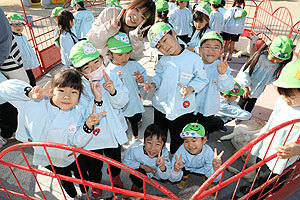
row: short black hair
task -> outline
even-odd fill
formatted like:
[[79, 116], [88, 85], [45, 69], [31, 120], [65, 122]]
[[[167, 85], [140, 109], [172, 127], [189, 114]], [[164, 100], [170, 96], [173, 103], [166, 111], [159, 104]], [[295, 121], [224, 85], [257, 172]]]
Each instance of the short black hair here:
[[156, 136], [158, 139], [161, 138], [165, 145], [167, 138], [167, 129], [164, 128], [157, 124], [151, 124], [145, 129], [144, 136], [144, 140], [148, 137], [152, 138], [152, 137]]
[[77, 90], [81, 93], [83, 87], [82, 84], [82, 80], [80, 75], [76, 70], [70, 69], [66, 69], [68, 70], [65, 70], [56, 74], [55, 75], [52, 80], [51, 83], [51, 88], [53, 89], [56, 87], [62, 87], [60, 88], [69, 87]]
[[277, 89], [280, 95], [282, 95], [286, 97], [290, 97], [294, 96], [298, 93], [300, 93], [300, 88], [287, 88], [277, 87]]

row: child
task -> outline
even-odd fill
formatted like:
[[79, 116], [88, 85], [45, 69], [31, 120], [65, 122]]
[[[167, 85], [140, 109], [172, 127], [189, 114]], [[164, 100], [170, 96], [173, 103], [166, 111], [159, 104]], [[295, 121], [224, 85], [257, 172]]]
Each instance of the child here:
[[158, 22], [151, 27], [148, 33], [148, 38], [151, 47], [156, 48], [163, 54], [164, 54], [156, 66], [156, 74], [152, 79], [151, 83], [146, 82], [144, 89], [148, 92], [156, 89], [155, 95], [152, 101], [154, 108], [154, 123], [158, 124], [167, 129], [169, 129], [171, 138], [170, 151], [173, 155], [182, 143], [182, 139], [180, 137], [180, 133], [185, 124], [193, 121], [193, 113], [195, 110], [196, 105], [195, 98], [195, 93], [201, 91], [208, 82], [204, 68], [203, 62], [199, 56], [187, 50], [179, 44], [176, 38], [176, 32], [167, 24], [163, 22]]
[[225, 0], [221, 0], [220, 7], [219, 6], [218, 11], [222, 13], [223, 17], [225, 13], [226, 12], [226, 8], [223, 7], [227, 4], [226, 3]]
[[142, 119], [142, 113], [145, 112], [141, 99], [141, 95], [138, 87], [138, 83], [144, 83], [147, 78], [146, 71], [144, 67], [135, 61], [129, 61], [130, 53], [132, 51], [132, 47], [128, 37], [125, 33], [119, 32], [115, 36], [111, 37], [108, 41], [109, 54], [111, 58], [111, 61], [108, 65], [106, 69], [107, 73], [113, 73], [119, 75], [124, 84], [129, 90], [129, 99], [128, 103], [122, 110], [125, 116], [128, 120], [130, 122], [134, 138], [138, 140], [138, 124]]
[[211, 8], [209, 4], [205, 2], [201, 2], [200, 4], [195, 7], [193, 14], [193, 22], [195, 30], [193, 32], [191, 40], [187, 45], [188, 45], [187, 49], [193, 52], [199, 53], [199, 43], [204, 34], [210, 32], [211, 30], [209, 27], [209, 17], [211, 12]]
[[274, 39], [267, 51], [267, 44], [264, 44], [245, 64], [241, 69], [236, 77], [236, 81], [244, 88], [245, 92], [240, 98], [238, 105], [243, 109], [251, 112], [255, 104], [257, 99], [261, 94], [266, 86], [272, 83], [285, 65], [287, 63], [293, 58], [292, 53], [294, 46], [292, 40], [285, 36], [279, 36]]
[[234, 119], [241, 120], [254, 120], [261, 124], [263, 127], [266, 123], [261, 119], [257, 117], [251, 115], [251, 113], [247, 111], [242, 109], [237, 105], [234, 102], [238, 97], [244, 94], [244, 91], [238, 83], [234, 80], [234, 87], [232, 90], [225, 92], [221, 93], [220, 108], [220, 109], [217, 114], [218, 118], [219, 117], [226, 123]]
[[192, 34], [192, 29], [191, 25], [192, 21], [192, 15], [188, 7], [187, 8], [189, 0], [185, 0], [177, 1], [179, 0], [176, 1], [177, 7], [169, 11], [169, 16], [168, 14], [170, 24], [173, 26], [176, 33], [180, 39], [186, 43], [188, 43], [190, 40], [189, 36]]
[[224, 127], [224, 122], [220, 119], [213, 116], [219, 111], [220, 105], [220, 92], [225, 92], [230, 90], [234, 88], [234, 83], [230, 68], [227, 63], [227, 56], [223, 62], [222, 56], [220, 61], [218, 58], [223, 52], [223, 40], [221, 36], [216, 31], [211, 31], [203, 36], [200, 41], [200, 54], [204, 63], [205, 69], [209, 83], [203, 90], [196, 94], [196, 104], [197, 106], [195, 112], [196, 117], [199, 123], [203, 125], [208, 132], [209, 133]]
[[120, 31], [125, 33], [129, 35], [130, 40], [134, 46], [129, 58], [137, 60], [143, 57], [144, 43], [144, 37], [146, 37], [148, 30], [155, 20], [155, 3], [151, 0], [134, 0], [128, 5], [127, 9], [113, 8], [105, 8], [99, 15], [94, 23], [92, 28], [87, 35], [88, 40], [95, 44], [96, 48], [101, 49], [101, 54], [104, 58], [104, 63], [107, 64], [110, 59], [108, 54], [107, 41], [108, 39], [116, 34]]
[[78, 43], [78, 39], [76, 36], [71, 30], [74, 24], [74, 18], [72, 13], [66, 10], [64, 10], [58, 13], [58, 35], [57, 40], [59, 43], [62, 62], [63, 64], [67, 66], [71, 66], [72, 64], [71, 60], [69, 58], [70, 51], [74, 44]]
[[171, 10], [175, 8], [176, 6], [176, 2], [175, 4], [176, 0], [168, 0], [168, 4], [169, 10]]
[[123, 9], [121, 5], [120, 6], [120, 1], [118, 0], [107, 0], [106, 2], [106, 6], [109, 7], [117, 7]]
[[219, 7], [221, 7], [221, 0], [210, 0], [212, 12], [210, 14], [210, 20], [209, 25], [211, 29], [212, 30], [218, 32], [220, 34], [222, 32], [224, 24], [223, 18], [223, 14], [219, 11]]
[[36, 55], [29, 43], [26, 36], [22, 34], [24, 27], [25, 22], [19, 14], [13, 13], [15, 14], [10, 14], [7, 16], [9, 23], [10, 23], [13, 34], [19, 48], [21, 55], [23, 63], [23, 65], [25, 69], [30, 82], [31, 87], [32, 86], [36, 86], [36, 82], [35, 77], [32, 71], [32, 70], [40, 65]]
[[[70, 59], [72, 62], [74, 67], [84, 76], [83, 80], [83, 93], [80, 99], [79, 106], [83, 108], [88, 107], [92, 107], [94, 103], [107, 113], [95, 127], [92, 139], [84, 148], [106, 156], [115, 160], [121, 162], [121, 145], [128, 141], [126, 134], [127, 125], [124, 117], [121, 108], [125, 107], [128, 102], [129, 95], [126, 86], [121, 81], [119, 77], [113, 73], [106, 73], [104, 65], [99, 53], [91, 42], [84, 40], [75, 44], [72, 48], [70, 55]], [[86, 164], [88, 167], [88, 180], [96, 183], [100, 183], [102, 176], [101, 170], [103, 165], [103, 162], [88, 156], [82, 156], [81, 162]], [[111, 173], [114, 186], [121, 188], [123, 187], [123, 183], [120, 178], [120, 169], [116, 167], [111, 166]], [[102, 195], [102, 190], [96, 188], [92, 188], [92, 196], [99, 199]], [[95, 100], [92, 91], [97, 94], [97, 98]], [[94, 86], [91, 88], [89, 82], [93, 82]]]
[[[17, 139], [21, 138], [27, 141], [35, 141], [52, 142], [71, 145], [79, 147], [86, 145], [91, 138], [94, 125], [99, 122], [99, 117], [105, 113], [95, 113], [95, 108], [90, 116], [86, 117], [83, 113], [77, 106], [82, 88], [81, 77], [76, 71], [70, 69], [57, 74], [53, 77], [52, 81], [47, 83], [44, 87], [36, 86], [33, 88], [26, 83], [18, 80], [8, 80], [0, 83], [0, 96], [11, 103], [18, 108], [19, 113], [18, 118], [19, 125], [16, 133]], [[72, 152], [61, 149], [51, 148], [47, 148], [50, 157], [56, 173], [68, 176], [71, 176], [71, 171], [75, 173], [76, 178], [80, 178], [74, 156], [69, 156]], [[43, 147], [34, 147], [33, 165], [41, 165], [53, 171], [48, 158]], [[78, 199], [76, 190], [72, 182], [61, 180], [63, 186], [69, 196], [74, 199]], [[86, 196], [84, 187], [80, 186], [81, 192]], [[46, 91], [50, 85], [49, 93]]]
[[92, 25], [95, 20], [93, 15], [91, 11], [86, 10], [84, 7], [84, 1], [82, 0], [71, 0], [71, 5], [75, 11], [74, 15], [73, 13], [74, 19], [74, 28], [73, 26], [74, 34], [78, 37], [79, 41], [81, 39], [86, 39], [86, 35], [90, 30], [92, 27]]
[[168, 17], [169, 9], [168, 4], [166, 0], [157, 0], [155, 3], [156, 7], [157, 17], [157, 22], [163, 22], [168, 23]]
[[[155, 178], [159, 180], [161, 179], [166, 180], [169, 178], [171, 170], [171, 163], [170, 163], [168, 150], [165, 145], [167, 138], [167, 134], [166, 130], [162, 128], [155, 124], [150, 124], [146, 129], [144, 133], [144, 144], [139, 141], [135, 141], [135, 143], [130, 146], [125, 153], [123, 163], [124, 164], [146, 175], [150, 178]], [[131, 181], [132, 179], [133, 184], [131, 188], [132, 191], [142, 192], [143, 181], [135, 176], [130, 174]]]
[[[214, 152], [206, 143], [207, 139], [205, 135], [205, 131], [204, 127], [200, 124], [196, 123], [190, 123], [185, 126], [182, 131], [179, 137], [183, 138], [184, 142], [178, 149], [172, 159], [172, 169], [169, 181], [174, 182], [181, 181], [176, 185], [182, 189], [186, 187], [188, 183], [188, 179], [191, 173], [195, 173], [204, 175], [208, 178], [220, 167], [222, 163], [221, 157], [225, 151], [222, 151], [218, 156], [216, 147]], [[213, 181], [217, 182], [220, 178], [220, 175]]]
[[56, 25], [54, 31], [54, 42], [57, 47], [59, 47], [58, 41], [56, 39], [58, 36], [58, 17], [57, 17], [59, 12], [65, 9], [61, 7], [57, 7], [53, 9], [51, 14], [51, 18], [52, 16]]
[[[223, 29], [222, 36], [225, 41], [224, 54], [226, 54], [229, 46], [230, 44], [230, 49], [228, 61], [231, 62], [234, 49], [235, 41], [236, 43], [239, 39], [240, 34], [243, 33], [244, 29], [247, 12], [243, 9], [245, 6], [245, 1], [243, 0], [234, 0], [232, 8], [226, 10], [225, 14], [224, 15], [224, 25]], [[242, 9], [241, 5], [242, 6], [244, 7]]]

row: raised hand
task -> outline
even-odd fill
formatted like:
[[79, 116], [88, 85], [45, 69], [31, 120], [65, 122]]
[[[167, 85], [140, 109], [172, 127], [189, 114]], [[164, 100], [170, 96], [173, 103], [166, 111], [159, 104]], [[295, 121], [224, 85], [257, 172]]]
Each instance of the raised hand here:
[[105, 78], [105, 83], [103, 83], [103, 87], [108, 91], [110, 91], [108, 92], [112, 95], [116, 93], [114, 92], [117, 90], [115, 90], [113, 82], [105, 71], [106, 70], [103, 70], [104, 80]]
[[107, 113], [105, 112], [96, 113], [96, 106], [94, 103], [93, 107], [93, 111], [91, 115], [90, 114], [86, 121], [86, 125], [90, 128], [91, 128], [99, 122], [100, 119], [101, 118], [99, 117], [103, 115]]
[[102, 93], [101, 89], [100, 84], [99, 82], [92, 82], [92, 80], [93, 79], [89, 78], [89, 82], [90, 82], [91, 89], [95, 97], [95, 100], [99, 102], [102, 100]]
[[141, 74], [140, 72], [134, 72], [134, 74], [136, 77], [136, 81], [140, 83], [144, 83], [144, 78]]
[[117, 74], [122, 82], [123, 82], [122, 72], [120, 71], [118, 71]]
[[156, 165], [160, 168], [161, 171], [165, 171], [166, 169], [164, 161], [164, 158], [165, 160], [168, 156], [167, 155], [163, 157], [161, 157], [161, 150], [156, 161]]
[[119, 23], [122, 16], [124, 12], [124, 10], [123, 8], [118, 16], [117, 17], [116, 7], [114, 7], [114, 11], [113, 18], [111, 21], [111, 26], [112, 26], [117, 30], [121, 29], [120, 28]]
[[245, 91], [243, 95], [241, 96], [246, 99], [247, 98], [249, 97], [250, 92], [249, 87], [244, 87], [244, 91]]
[[177, 83], [181, 86], [180, 92], [182, 95], [184, 99], [186, 96], [188, 96], [188, 94], [192, 93], [194, 89], [190, 86], [185, 86], [180, 82]]
[[139, 37], [141, 37], [143, 32], [151, 27], [151, 25], [147, 26], [148, 27], [142, 28], [142, 27], [146, 21], [146, 19], [144, 19], [140, 25], [138, 25], [136, 29], [137, 29], [137, 33]]
[[228, 67], [227, 58], [228, 60], [228, 54], [224, 60], [223, 62], [223, 57], [221, 52], [220, 64], [217, 64], [217, 66], [219, 74], [223, 75], [224, 74], [225, 74]]
[[29, 92], [28, 97], [32, 99], [36, 100], [40, 99], [45, 96], [51, 97], [56, 96], [52, 93], [47, 92], [47, 90], [51, 83], [49, 80], [43, 87], [39, 86], [32, 87], [34, 88]]
[[212, 162], [214, 171], [216, 171], [222, 164], [222, 160], [221, 158], [224, 153], [224, 151], [222, 151], [218, 156], [217, 151], [217, 150], [215, 147], [214, 152], [214, 158]]
[[180, 154], [180, 156], [179, 160], [177, 154], [175, 154], [176, 163], [175, 161], [174, 166], [174, 170], [175, 172], [179, 172], [184, 166], [182, 162], [182, 154]]
[[156, 87], [154, 83], [151, 83], [147, 82], [145, 83], [141, 83], [137, 85], [142, 86], [143, 86], [145, 91], [148, 93], [154, 90], [155, 88]]

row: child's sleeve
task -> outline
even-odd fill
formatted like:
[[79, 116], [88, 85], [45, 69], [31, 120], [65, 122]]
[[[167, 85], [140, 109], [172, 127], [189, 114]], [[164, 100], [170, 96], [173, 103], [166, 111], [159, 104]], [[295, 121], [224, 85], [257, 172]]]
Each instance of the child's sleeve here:
[[155, 75], [156, 76], [152, 77], [151, 83], [155, 83], [156, 87], [157, 90], [160, 87], [161, 83], [164, 70], [164, 66], [161, 64], [162, 60], [160, 60], [157, 64], [156, 66]]
[[225, 74], [221, 75], [220, 73], [218, 76], [218, 91], [221, 92], [226, 92], [232, 90], [234, 86], [234, 83], [230, 67], [228, 65], [228, 67]]
[[251, 78], [249, 74], [249, 68], [251, 67], [248, 67], [244, 72], [243, 70], [245, 66], [246, 65], [243, 65], [240, 70], [236, 77], [236, 81], [243, 87], [248, 87], [250, 86], [252, 82]]
[[193, 69], [194, 67], [194, 72], [193, 76], [194, 76], [188, 85], [189, 86], [193, 87], [195, 93], [199, 92], [207, 85], [209, 81], [207, 77], [204, 65], [202, 60], [199, 56], [199, 58], [196, 63], [195, 62]]
[[157, 174], [159, 177], [160, 178], [164, 180], [165, 180], [169, 179], [171, 172], [172, 168], [171, 167], [171, 163], [169, 157], [169, 153], [166, 147], [163, 150], [163, 152], [161, 156], [161, 157], [168, 156], [168, 157], [164, 159], [164, 161], [166, 169], [164, 172], [161, 171], [159, 167], [157, 167]]
[[181, 152], [180, 149], [178, 149], [175, 153], [172, 158], [171, 169], [170, 178], [169, 176], [169, 181], [173, 182], [177, 182], [181, 180], [183, 175], [183, 171], [181, 169], [179, 172], [175, 172], [174, 169], [174, 165], [176, 161], [176, 157], [175, 156], [176, 154], [179, 159], [180, 157]]
[[220, 109], [218, 113], [216, 114], [223, 116], [229, 117], [241, 120], [249, 120], [251, 117], [251, 113], [245, 110], [241, 109], [238, 105], [234, 105], [226, 103], [221, 103], [220, 105]]
[[234, 9], [230, 8], [231, 9], [227, 9], [225, 12], [224, 17], [224, 24], [225, 24], [232, 18], [234, 13]]
[[[214, 153], [211, 148], [207, 145], [205, 149], [206, 149], [206, 151], [204, 155], [206, 156], [205, 163], [203, 169], [200, 169], [200, 173], [205, 175], [208, 179], [214, 172], [213, 166], [212, 162], [214, 158]], [[220, 175], [212, 182], [216, 182], [220, 180], [221, 174]]]
[[71, 66], [72, 64], [71, 60], [69, 58], [70, 53], [71, 49], [74, 45], [74, 41], [72, 39], [70, 34], [66, 34], [68, 35], [61, 35], [60, 37], [60, 41], [61, 53], [64, 55], [61, 55], [62, 59], [63, 57], [67, 66]]
[[[137, 62], [138, 66], [137, 68], [139, 69], [136, 71], [139, 71], [143, 77], [144, 79], [144, 83], [146, 83], [147, 79], [147, 74], [146, 70], [143, 66], [138, 63]], [[143, 86], [138, 86], [139, 89], [143, 88]], [[139, 84], [138, 81], [137, 84]]]
[[124, 156], [123, 161], [122, 163], [134, 169], [138, 169], [139, 168], [141, 163], [139, 162], [138, 161], [136, 157], [136, 152], [134, 151], [138, 150], [134, 147], [138, 147], [136, 146], [141, 145], [141, 142], [139, 141], [135, 141], [135, 143], [130, 146], [125, 152]]
[[112, 96], [112, 95], [109, 94], [109, 99], [112, 106], [116, 109], [120, 109], [124, 107], [128, 102], [129, 98], [129, 92], [127, 88], [122, 82], [118, 76], [112, 73], [109, 73], [109, 75], [112, 81], [113, 81], [114, 87], [116, 91], [116, 94]]

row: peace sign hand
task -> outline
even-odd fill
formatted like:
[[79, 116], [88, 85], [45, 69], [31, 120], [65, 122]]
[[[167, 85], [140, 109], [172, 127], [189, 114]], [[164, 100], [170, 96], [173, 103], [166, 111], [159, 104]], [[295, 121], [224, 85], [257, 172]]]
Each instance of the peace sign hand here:
[[217, 151], [217, 150], [215, 147], [214, 152], [214, 158], [212, 162], [214, 171], [216, 171], [222, 164], [222, 160], [221, 158], [224, 153], [224, 151], [222, 151], [218, 156]]
[[51, 83], [49, 80], [43, 87], [39, 86], [32, 87], [34, 88], [28, 93], [28, 97], [32, 99], [36, 100], [40, 99], [45, 96], [51, 97], [56, 96], [52, 93], [47, 92], [47, 90]]
[[100, 118], [100, 116], [104, 115], [107, 113], [105, 112], [96, 113], [96, 106], [94, 103], [93, 107], [93, 111], [91, 115], [89, 115], [86, 121], [86, 124], [91, 130], [95, 124], [96, 125], [99, 122]]
[[144, 83], [144, 78], [139, 71], [135, 72], [134, 71], [134, 75], [136, 76], [136, 81], [140, 83]]
[[102, 100], [102, 93], [101, 89], [100, 84], [99, 82], [92, 82], [92, 80], [93, 79], [89, 78], [89, 82], [90, 82], [91, 89], [95, 97], [95, 100], [99, 102]]
[[165, 171], [166, 169], [165, 163], [164, 162], [164, 158], [165, 160], [168, 156], [167, 155], [163, 157], [161, 157], [161, 150], [156, 161], [156, 165], [160, 168], [161, 171]]
[[175, 161], [174, 166], [174, 170], [175, 172], [179, 172], [184, 166], [182, 162], [182, 154], [180, 154], [180, 156], [179, 160], [177, 154], [175, 154], [176, 163]]
[[142, 86], [144, 86], [144, 90], [148, 93], [154, 90], [156, 86], [154, 83], [151, 83], [147, 82], [145, 83], [141, 83], [137, 85]]
[[151, 25], [147, 26], [148, 27], [142, 28], [142, 27], [146, 21], [146, 19], [144, 19], [140, 25], [138, 25], [136, 29], [137, 31], [138, 36], [141, 37], [143, 32], [151, 27]]
[[103, 70], [104, 80], [105, 78], [105, 83], [103, 83], [103, 87], [108, 91], [109, 91], [110, 94], [113, 95], [115, 94], [116, 90], [115, 90], [113, 82], [105, 71], [106, 70]]
[[114, 11], [113, 18], [111, 21], [111, 26], [112, 26], [117, 30], [119, 30], [120, 29], [119, 22], [124, 12], [124, 10], [123, 8], [118, 16], [117, 17], [116, 7], [114, 7]]
[[225, 74], [228, 67], [227, 58], [228, 60], [228, 55], [226, 55], [225, 59], [223, 62], [223, 57], [221, 52], [220, 64], [217, 64], [217, 66], [219, 74], [223, 75], [224, 74]]
[[193, 92], [194, 89], [190, 86], [185, 87], [187, 86], [185, 86], [180, 82], [177, 83], [181, 86], [180, 93], [182, 94], [183, 98], [184, 98], [189, 95], [189, 94]]

